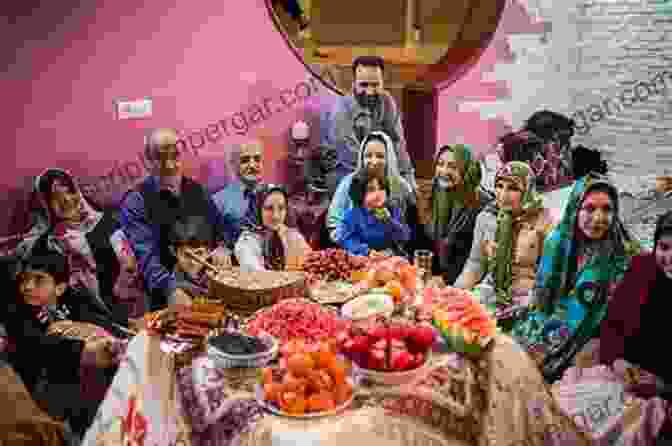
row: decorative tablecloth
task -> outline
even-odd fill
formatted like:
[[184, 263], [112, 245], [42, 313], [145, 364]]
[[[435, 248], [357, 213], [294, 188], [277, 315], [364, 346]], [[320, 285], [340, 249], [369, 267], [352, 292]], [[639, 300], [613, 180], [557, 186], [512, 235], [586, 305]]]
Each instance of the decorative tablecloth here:
[[[385, 420], [382, 425], [362, 432], [362, 439], [377, 436], [379, 445], [437, 444], [443, 446], [458, 446], [576, 445], [589, 444], [554, 400], [534, 364], [517, 344], [505, 336], [498, 337], [492, 349], [480, 360], [472, 360], [453, 354], [435, 354], [428, 374], [419, 381], [403, 388], [362, 387], [351, 408], [344, 413], [344, 418], [307, 422], [280, 418], [255, 412], [253, 394], [258, 371], [241, 369], [222, 370], [206, 355], [197, 356], [189, 366], [176, 370], [170, 355], [161, 351], [160, 340], [143, 332], [130, 343], [127, 360], [123, 362], [93, 425], [85, 436], [83, 446], [155, 446], [159, 445], [278, 446], [306, 422], [311, 426], [295, 445], [314, 445], [325, 422], [324, 433], [333, 432], [340, 425], [365, 420]], [[259, 420], [249, 429], [231, 422], [241, 410]], [[442, 388], [431, 385], [431, 379], [448, 374], [453, 378]], [[422, 438], [430, 443], [414, 443]], [[134, 438], [136, 442], [122, 443]]]

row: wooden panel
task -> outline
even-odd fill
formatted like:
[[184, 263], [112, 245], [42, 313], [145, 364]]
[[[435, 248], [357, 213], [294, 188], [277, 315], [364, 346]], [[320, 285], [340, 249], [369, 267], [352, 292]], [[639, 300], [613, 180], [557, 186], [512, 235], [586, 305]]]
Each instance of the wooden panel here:
[[415, 86], [408, 86], [404, 89], [403, 104], [404, 127], [409, 155], [413, 161], [416, 169], [416, 177], [421, 178], [431, 178], [433, 174], [433, 165], [432, 160], [436, 147], [437, 121], [436, 98], [432, 89]]
[[469, 5], [474, 2], [470, 0], [418, 0], [418, 23], [421, 28], [421, 40], [422, 44], [436, 45], [441, 45], [445, 52], [455, 41], [464, 23], [469, 11]]
[[405, 37], [405, 22], [406, 0], [384, 0], [384, 8], [379, 1], [345, 0], [311, 0], [311, 23], [313, 38], [318, 45], [351, 45], [355, 46], [378, 45], [403, 46]]

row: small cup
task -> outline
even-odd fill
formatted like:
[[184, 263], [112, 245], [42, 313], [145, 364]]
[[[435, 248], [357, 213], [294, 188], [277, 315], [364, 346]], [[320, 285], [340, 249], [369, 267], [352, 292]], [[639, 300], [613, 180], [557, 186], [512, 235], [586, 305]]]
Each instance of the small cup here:
[[432, 272], [432, 268], [433, 252], [428, 250], [416, 250], [414, 253], [414, 263], [418, 271], [418, 275], [422, 278], [423, 281], [427, 282], [427, 279], [431, 277]]

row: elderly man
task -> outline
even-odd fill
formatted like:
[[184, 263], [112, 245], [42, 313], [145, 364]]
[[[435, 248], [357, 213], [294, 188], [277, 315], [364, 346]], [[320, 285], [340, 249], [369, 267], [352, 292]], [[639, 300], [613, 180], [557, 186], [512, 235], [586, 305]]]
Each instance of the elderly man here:
[[203, 216], [216, 228], [219, 247], [211, 254], [212, 262], [220, 266], [230, 266], [230, 255], [233, 245], [237, 239], [238, 233], [233, 221], [225, 216], [220, 215], [206, 189], [191, 179], [183, 176], [181, 156], [177, 148], [178, 136], [174, 129], [159, 129], [152, 132], [145, 140], [145, 155], [152, 168], [151, 175], [126, 195], [121, 208], [121, 224], [138, 260], [139, 268], [150, 296], [150, 308], [153, 312], [169, 303], [188, 303], [192, 300], [186, 291], [178, 288], [174, 271], [176, 260], [175, 255], [170, 251], [169, 236], [175, 222], [190, 216]]
[[238, 175], [238, 180], [231, 183], [213, 196], [213, 200], [221, 215], [228, 220], [236, 223], [238, 232], [242, 227], [256, 224], [256, 192], [261, 180], [261, 171], [263, 155], [263, 146], [260, 141], [255, 140], [243, 144], [236, 150], [232, 154], [231, 160]]
[[[335, 147], [338, 152], [338, 171], [340, 179], [354, 171], [359, 157], [360, 143], [370, 130], [380, 130], [389, 135], [393, 142], [400, 173], [414, 190], [416, 185], [414, 169], [407, 150], [401, 118], [394, 100], [390, 93], [385, 91], [383, 82], [384, 62], [382, 58], [375, 56], [364, 56], [356, 58], [352, 66], [354, 77], [352, 94], [339, 98], [327, 121], [328, 128], [321, 145]], [[365, 115], [371, 116], [367, 125], [363, 125]]]

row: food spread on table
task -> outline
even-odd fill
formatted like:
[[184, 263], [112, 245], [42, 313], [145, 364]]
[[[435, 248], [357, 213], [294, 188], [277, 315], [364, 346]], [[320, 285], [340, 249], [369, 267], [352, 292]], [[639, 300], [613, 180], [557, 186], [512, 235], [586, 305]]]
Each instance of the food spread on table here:
[[323, 340], [332, 338], [339, 332], [349, 327], [350, 322], [340, 318], [335, 311], [331, 311], [318, 304], [304, 300], [289, 299], [280, 302], [266, 309], [259, 311], [246, 323], [245, 330], [250, 335], [257, 336], [265, 332], [278, 339], [281, 346], [290, 340], [298, 338], [305, 339], [308, 344], [316, 344]]
[[267, 351], [269, 348], [260, 338], [249, 336], [234, 332], [226, 332], [222, 334], [209, 339], [210, 344], [224, 353], [231, 355], [253, 355]]
[[470, 292], [455, 288], [448, 287], [440, 291], [440, 297], [441, 303], [434, 307], [434, 324], [441, 332], [451, 346], [457, 351], [471, 348], [476, 351], [487, 346], [492, 340], [497, 332], [496, 320], [492, 318], [485, 306], [478, 302]]
[[431, 326], [410, 324], [381, 322], [371, 324], [365, 328], [356, 326], [347, 331], [339, 333], [337, 337], [338, 345], [341, 352], [361, 368], [382, 371], [402, 371], [414, 369], [424, 365], [428, 354], [435, 341], [435, 332]]
[[351, 370], [344, 361], [338, 359], [333, 347], [326, 343], [321, 343], [318, 348], [308, 352], [300, 343], [294, 343], [291, 348], [285, 348], [278, 368], [263, 368], [261, 375], [261, 384], [263, 388], [263, 397], [264, 401], [271, 404], [283, 414], [297, 416], [308, 414], [332, 413], [338, 408], [344, 408], [352, 399], [354, 386], [350, 376]]
[[331, 248], [326, 250], [314, 251], [306, 255], [303, 266], [304, 271], [307, 275], [307, 283], [314, 284], [321, 281], [346, 281], [350, 279], [352, 273], [363, 269], [367, 264], [367, 259], [363, 257], [349, 255], [347, 252], [341, 249]]
[[331, 282], [318, 282], [310, 288], [310, 297], [318, 303], [328, 305], [332, 304], [333, 305], [343, 304], [355, 298], [359, 292], [359, 289], [351, 283], [343, 281], [335, 281]]
[[394, 311], [394, 303], [393, 298], [381, 289], [373, 289], [366, 294], [355, 299], [343, 306], [341, 313], [344, 317], [354, 320], [359, 320], [366, 319], [375, 315], [385, 315], [390, 316]]
[[213, 328], [221, 326], [224, 318], [224, 314], [221, 307], [216, 305], [205, 305], [201, 304], [196, 306], [186, 305], [173, 305], [167, 308], [147, 314], [144, 317], [147, 329], [151, 332], [167, 335], [174, 335], [183, 338], [205, 338]]

